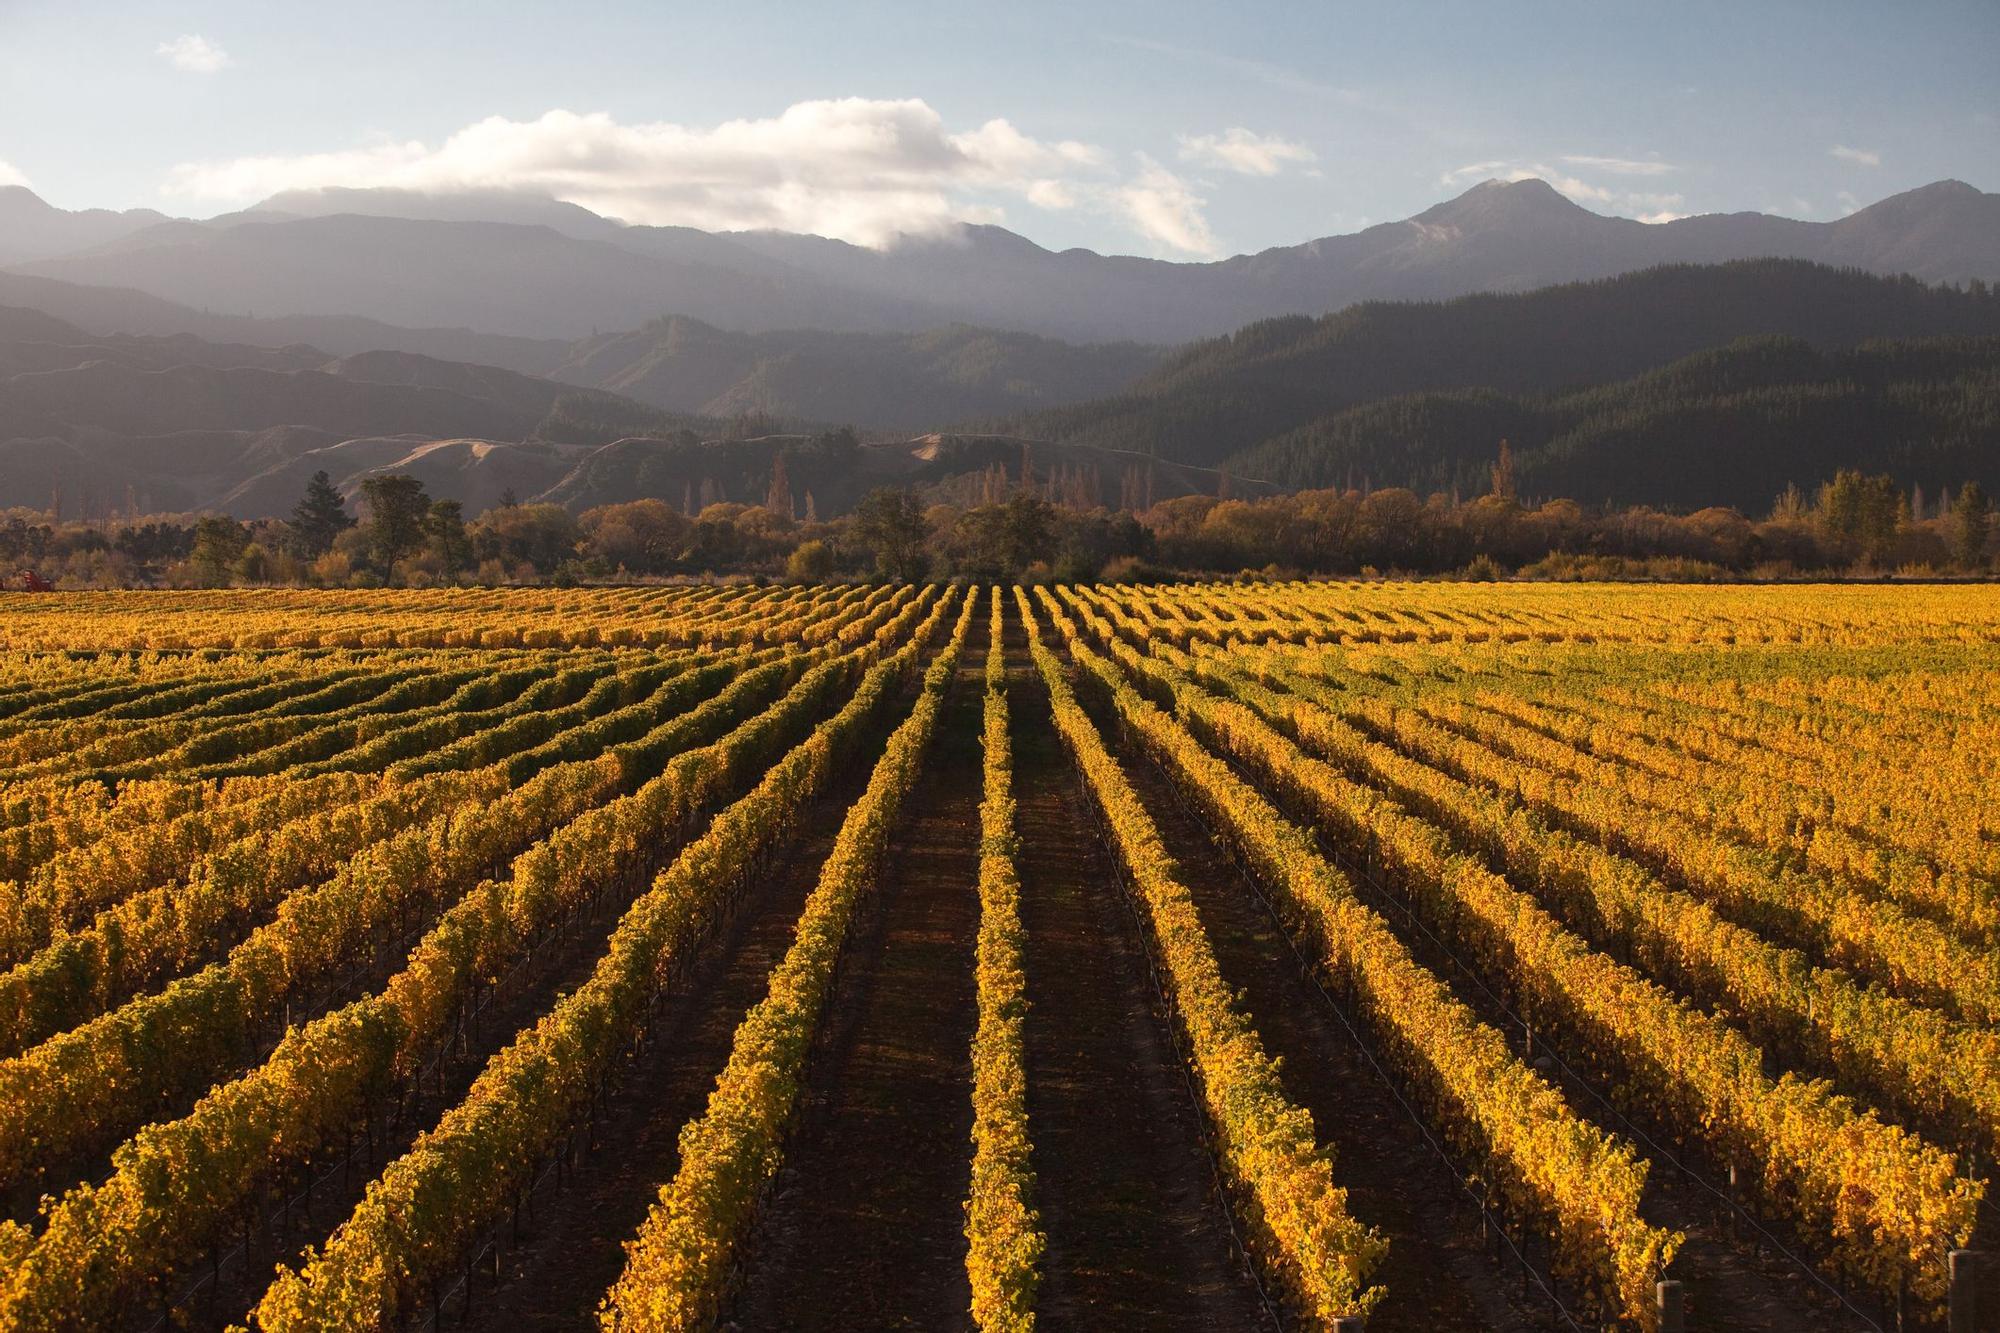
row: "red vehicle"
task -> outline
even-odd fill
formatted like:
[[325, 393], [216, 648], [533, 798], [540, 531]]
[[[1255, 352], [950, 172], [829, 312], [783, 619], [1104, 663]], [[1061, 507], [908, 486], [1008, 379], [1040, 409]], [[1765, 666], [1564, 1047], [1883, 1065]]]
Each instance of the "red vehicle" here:
[[50, 592], [54, 590], [53, 585], [39, 575], [35, 570], [21, 570], [12, 585], [19, 591], [32, 592]]

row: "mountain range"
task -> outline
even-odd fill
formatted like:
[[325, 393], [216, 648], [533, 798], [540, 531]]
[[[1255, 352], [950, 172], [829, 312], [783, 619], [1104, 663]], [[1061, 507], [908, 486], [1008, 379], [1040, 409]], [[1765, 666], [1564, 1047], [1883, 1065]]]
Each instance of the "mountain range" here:
[[[1142, 348], [1066, 348], [1022, 335], [727, 334], [683, 321], [576, 345], [565, 370], [749, 413], [757, 384], [786, 394], [896, 392], [955, 403], [949, 374], [897, 387], [866, 376], [969, 363], [964, 381], [991, 386], [994, 364], [1037, 367], [1063, 388], [1150, 365], [1116, 395], [994, 418], [972, 429], [863, 443], [824, 432], [742, 440], [711, 414], [673, 413], [620, 394], [500, 368], [384, 350], [335, 357], [305, 344], [274, 348], [177, 336], [93, 335], [37, 310], [0, 308], [0, 506], [64, 507], [73, 514], [219, 508], [246, 518], [283, 514], [313, 471], [325, 468], [351, 494], [369, 474], [407, 470], [475, 513], [511, 493], [579, 507], [651, 496], [693, 506], [719, 499], [760, 503], [781, 450], [796, 487], [832, 517], [877, 483], [918, 485], [933, 499], [977, 501], [995, 464], [1017, 476], [1024, 449], [1041, 477], [1062, 470], [1066, 493], [1107, 503], [1222, 490], [1225, 467], [1239, 495], [1328, 484], [1479, 490], [1502, 437], [1518, 444], [1522, 485], [1590, 500], [1759, 507], [1788, 481], [1809, 488], [1841, 466], [1887, 469], [1927, 485], [2000, 480], [2000, 295], [1784, 260], [1665, 267], [1588, 283], [1434, 303], [1366, 303], [1327, 317], [1271, 319], [1160, 359]], [[1083, 368], [1062, 379], [1066, 353]]]
[[[1155, 498], [1218, 490], [1222, 479], [1210, 468], [1152, 463], [1141, 455], [985, 435], [927, 435], [863, 445], [846, 431], [736, 439], [714, 418], [672, 413], [618, 395], [500, 368], [385, 350], [335, 357], [305, 344], [274, 348], [212, 342], [192, 336], [93, 335], [39, 310], [0, 307], [0, 505], [80, 517], [215, 510], [246, 518], [286, 515], [315, 471], [325, 470], [350, 497], [369, 476], [393, 471], [416, 475], [434, 498], [460, 500], [473, 515], [513, 496], [583, 507], [641, 498], [661, 498], [692, 507], [716, 500], [763, 502], [777, 454], [784, 452], [794, 485], [827, 517], [843, 512], [874, 485], [910, 485], [938, 497], [976, 498], [996, 463], [1017, 476], [1025, 449], [1044, 476], [1058, 472], [1113, 502], [1129, 469], [1146, 466]], [[1269, 487], [1243, 482], [1239, 493], [1264, 493]]]
[[[743, 333], [795, 330], [911, 332], [962, 324], [1070, 339], [1168, 344], [1219, 335], [1274, 315], [1327, 313], [1364, 300], [1440, 300], [1474, 292], [1517, 291], [1670, 264], [1781, 256], [1937, 281], [2000, 278], [2000, 196], [1947, 180], [1891, 197], [1831, 223], [1804, 222], [1755, 213], [1706, 215], [1653, 224], [1598, 215], [1532, 179], [1485, 182], [1410, 219], [1210, 263], [1186, 263], [1045, 249], [1000, 227], [976, 226], [875, 250], [808, 235], [623, 225], [570, 204], [506, 193], [433, 197], [389, 190], [281, 194], [256, 208], [196, 223], [145, 213], [61, 213], [20, 187], [0, 188], [0, 257], [15, 274], [138, 291], [202, 311], [270, 318], [339, 316], [412, 329], [445, 329], [563, 343], [679, 315]], [[516, 346], [499, 364], [542, 373], [561, 361], [554, 347]], [[403, 342], [399, 347], [441, 356], [442, 348]]]
[[[1625, 502], [1765, 504], [1778, 477], [1809, 487], [1835, 466], [1893, 467], [1925, 481], [2000, 480], [2000, 296], [2000, 197], [1945, 181], [1820, 225], [1745, 213], [1649, 225], [1591, 214], [1537, 181], [1485, 184], [1403, 223], [1203, 265], [1048, 251], [995, 227], [873, 251], [808, 236], [627, 226], [569, 204], [518, 195], [425, 196], [368, 190], [279, 196], [253, 210], [199, 222], [139, 211], [61, 213], [19, 188], [1, 189], [0, 320], [0, 504], [97, 514], [219, 508], [246, 518], [282, 514], [319, 467], [351, 493], [367, 475], [405, 469], [475, 513], [509, 493], [578, 507], [633, 498], [761, 501], [777, 456], [828, 517], [883, 481], [918, 486], [930, 499], [978, 500], [995, 465], [1062, 472], [1066, 493], [1109, 501], [1222, 490], [1225, 467], [1238, 493], [1352, 482], [1477, 490], [1500, 437], [1516, 441], [1524, 485]], [[838, 423], [861, 426], [868, 443], [828, 444]]]

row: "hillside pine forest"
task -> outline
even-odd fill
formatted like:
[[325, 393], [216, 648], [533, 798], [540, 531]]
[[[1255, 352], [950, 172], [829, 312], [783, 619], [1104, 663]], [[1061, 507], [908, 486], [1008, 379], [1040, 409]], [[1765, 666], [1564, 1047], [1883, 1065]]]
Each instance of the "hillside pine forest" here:
[[[1135, 37], [1023, 7], [901, 16], [690, 5], [600, 15], [384, 13], [359, 0], [333, 14], [276, 6], [115, 51], [156, 16], [0, 6], [1, 107], [65, 103], [10, 126], [0, 165], [0, 1333], [1066, 1333], [1994, 1333], [2000, 1304], [2000, 194], [1942, 175], [1936, 143], [1990, 166], [1991, 97], [1960, 85], [1992, 16], [1931, 14], [1950, 52], [1905, 14], [1789, 10], [1781, 49], [1764, 6], [1611, 15], [1615, 56], [1557, 24], [1457, 11], [1418, 81], [1381, 39], [1401, 13], [1343, 12], [1339, 60], [1299, 14], [1233, 14], [1228, 52], [1168, 40], [1190, 17], [1160, 6]], [[1035, 33], [1034, 116], [965, 121], [916, 95], [1016, 50]], [[766, 117], [744, 99], [797, 73], [803, 45], [832, 91]], [[1207, 117], [1310, 107], [1323, 135]], [[85, 187], [155, 207], [65, 209], [45, 200]], [[1756, 116], [1732, 90], [1720, 53], [1760, 69]], [[1736, 143], [1695, 153], [1673, 123], [1727, 124]], [[853, 96], [892, 55], [908, 93]], [[1684, 210], [1770, 197], [1797, 214]], [[457, 118], [504, 77], [510, 110]]]

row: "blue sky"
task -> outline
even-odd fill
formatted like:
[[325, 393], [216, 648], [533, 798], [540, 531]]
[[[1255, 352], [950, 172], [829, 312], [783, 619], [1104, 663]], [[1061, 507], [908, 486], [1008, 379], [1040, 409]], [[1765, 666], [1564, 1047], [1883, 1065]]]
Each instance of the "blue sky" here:
[[1751, 208], [1822, 220], [1942, 176], [2000, 189], [2000, 4], [1188, 4], [589, 4], [57, 4], [0, 0], [0, 172], [65, 207], [142, 205], [199, 217], [241, 206], [284, 186], [389, 184], [436, 190], [500, 186], [547, 191], [635, 221], [804, 229], [874, 244], [968, 220], [998, 221], [1044, 244], [1187, 258], [1254, 250], [1409, 215], [1488, 176], [1542, 175], [1594, 210], [1642, 218]]

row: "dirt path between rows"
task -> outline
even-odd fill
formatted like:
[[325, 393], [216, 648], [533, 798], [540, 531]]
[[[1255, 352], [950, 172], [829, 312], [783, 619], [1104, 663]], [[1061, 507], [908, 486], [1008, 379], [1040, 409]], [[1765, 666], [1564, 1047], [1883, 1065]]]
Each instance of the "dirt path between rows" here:
[[[206, 1273], [198, 1263], [177, 1276], [174, 1289], [179, 1296], [191, 1281], [200, 1284], [176, 1307], [177, 1326], [215, 1330], [241, 1322], [264, 1294], [277, 1263], [298, 1267], [307, 1247], [323, 1247], [332, 1231], [351, 1214], [374, 1178], [462, 1100], [492, 1058], [552, 1007], [555, 997], [574, 990], [589, 978], [629, 903], [651, 878], [650, 871], [619, 892], [606, 892], [540, 942], [504, 974], [500, 985], [486, 993], [484, 1007], [441, 1061], [432, 1060], [416, 1087], [406, 1092], [394, 1116], [378, 1111], [372, 1151], [351, 1156], [342, 1170], [337, 1157], [313, 1166], [314, 1186], [308, 1193], [300, 1176], [281, 1194], [263, 1200], [251, 1250], [224, 1244], [227, 1258]], [[678, 832], [655, 849], [652, 872], [670, 863], [684, 845]], [[134, 1327], [150, 1330], [159, 1321], [135, 1315]], [[287, 1196], [299, 1200], [294, 1208], [277, 1206]]]
[[[1663, 1149], [1671, 1140], [1667, 1125], [1652, 1123], [1645, 1103], [1622, 1108], [1663, 1147], [1654, 1151], [1592, 1095], [1616, 1080], [1614, 1075], [1599, 1075], [1589, 1088], [1558, 1066], [1538, 1066], [1578, 1112], [1612, 1133], [1631, 1140], [1650, 1161], [1642, 1212], [1651, 1222], [1685, 1234], [1668, 1274], [1682, 1282], [1689, 1326], [1725, 1333], [1805, 1333], [1809, 1330], [1866, 1330], [1870, 1321], [1845, 1309], [1772, 1247], [1762, 1243], [1749, 1224], [1730, 1220], [1718, 1200], [1676, 1168]], [[1393, 885], [1363, 885], [1363, 891], [1416, 956], [1486, 1021], [1508, 1033], [1519, 1051], [1519, 1030], [1495, 999], [1512, 989], [1502, 969], [1461, 949], [1452, 950], [1459, 960], [1481, 971], [1482, 988], [1455, 966], [1452, 957], [1408, 923], [1395, 904]], [[1482, 859], [1509, 883], [1561, 919], [1556, 903], [1541, 900], [1532, 881], [1506, 874], [1504, 866], [1491, 856]], [[1779, 1221], [1770, 1227], [1795, 1253], [1810, 1258], [1813, 1246]], [[1424, 758], [1389, 736], [1375, 737], [1417, 763]], [[1879, 1310], [1884, 1303], [1863, 1292], [1852, 1297], [1861, 1310]], [[1709, 1164], [1701, 1169], [1718, 1185], [1727, 1178], [1723, 1169]], [[1606, 840], [1578, 827], [1575, 835], [1614, 851]], [[1399, 794], [1385, 783], [1371, 782], [1393, 800]], [[1878, 1322], [1893, 1324], [1892, 1312], [1881, 1310]], [[1543, 1041], [1544, 1054], [1562, 1043]], [[1465, 849], [1465, 840], [1448, 834], [1455, 845]]]
[[970, 1289], [964, 1266], [963, 1204], [969, 1185], [972, 1124], [970, 1047], [976, 1023], [975, 960], [980, 801], [983, 769], [980, 736], [987, 629], [981, 616], [972, 627], [922, 775], [899, 819], [874, 895], [855, 924], [784, 1167], [747, 1258], [747, 1280], [729, 1319], [744, 1329], [949, 1329], [969, 1327]]
[[1453, 1176], [1383, 1081], [1322, 993], [1309, 981], [1254, 884], [1182, 803], [1171, 781], [1159, 767], [1129, 746], [1118, 749], [1121, 764], [1144, 801], [1188, 887], [1227, 981], [1240, 992], [1265, 1048], [1280, 1061], [1286, 1095], [1312, 1113], [1319, 1141], [1333, 1147], [1335, 1182], [1347, 1190], [1349, 1212], [1388, 1237], [1391, 1249], [1372, 1280], [1387, 1289], [1383, 1302], [1370, 1314], [1369, 1328], [1383, 1330], [1505, 1330], [1546, 1328], [1546, 1308], [1522, 1303], [1518, 1282], [1487, 1256], [1479, 1235], [1477, 1216]]
[[1018, 621], [1009, 616], [1008, 643], [1016, 788], [1023, 848], [1021, 869], [1029, 1009], [1025, 1030], [1029, 1114], [1038, 1204], [1048, 1240], [1037, 1312], [1043, 1328], [1252, 1329], [1270, 1326], [1256, 1287], [1240, 1260], [1200, 1134], [1200, 1114], [1164, 1025], [1142, 944], [1079, 783], [1050, 718], [1047, 695], [1025, 650]]
[[[702, 946], [701, 961], [674, 997], [643, 1055], [630, 1065], [598, 1121], [596, 1150], [583, 1156], [560, 1190], [544, 1187], [535, 1200], [532, 1221], [524, 1220], [522, 1241], [505, 1252], [500, 1286], [482, 1278], [468, 1326], [504, 1332], [595, 1328], [594, 1307], [624, 1268], [623, 1243], [636, 1234], [657, 1194], [678, 1168], [678, 1133], [704, 1106], [730, 1051], [735, 1029], [766, 988], [768, 972], [791, 944], [796, 921], [849, 806], [864, 787], [886, 729], [879, 727], [858, 747], [832, 790], [808, 811], [794, 845], [748, 893], [725, 930]], [[448, 1301], [447, 1327], [460, 1327], [457, 1301]]]

